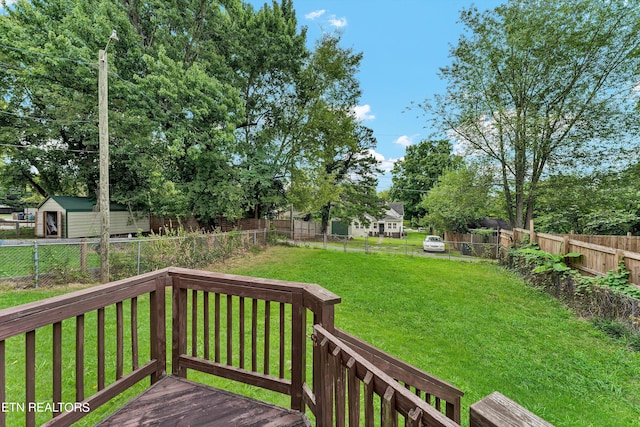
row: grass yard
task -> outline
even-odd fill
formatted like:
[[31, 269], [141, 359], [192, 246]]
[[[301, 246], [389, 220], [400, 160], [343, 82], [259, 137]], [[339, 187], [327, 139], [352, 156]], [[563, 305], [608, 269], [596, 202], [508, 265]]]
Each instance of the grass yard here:
[[[463, 390], [463, 425], [468, 425], [468, 406], [494, 391], [498, 390], [557, 426], [640, 426], [640, 354], [609, 338], [587, 322], [580, 320], [551, 297], [528, 287], [517, 277], [491, 263], [470, 263], [440, 259], [326, 251], [302, 248], [275, 247], [214, 266], [212, 270], [270, 278], [317, 283], [341, 296], [343, 302], [336, 307], [336, 325], [405, 360], [448, 381]], [[0, 308], [21, 304], [69, 291], [65, 288], [0, 292]], [[9, 354], [7, 358], [7, 382], [22, 386], [25, 374], [15, 367], [24, 366], [19, 354]], [[252, 397], [263, 398], [260, 391], [250, 390]], [[51, 356], [43, 355], [43, 363]]]
[[517, 277], [493, 264], [456, 262], [442, 259], [363, 254], [276, 247], [240, 265], [230, 265], [224, 270], [238, 274], [317, 283], [341, 296], [343, 301], [336, 308], [336, 325], [405, 360], [452, 383], [463, 390], [463, 423], [468, 424], [468, 406], [497, 389], [557, 426], [640, 426], [640, 354], [609, 338], [590, 323], [579, 319], [550, 296], [528, 287]]

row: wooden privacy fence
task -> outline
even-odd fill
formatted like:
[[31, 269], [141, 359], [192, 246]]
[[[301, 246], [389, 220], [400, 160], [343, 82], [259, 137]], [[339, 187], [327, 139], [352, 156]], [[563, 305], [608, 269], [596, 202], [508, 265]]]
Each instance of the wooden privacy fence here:
[[315, 239], [323, 234], [321, 223], [313, 221], [294, 220], [288, 219], [284, 219], [282, 220], [272, 220], [271, 224], [278, 234], [285, 235], [294, 240], [303, 239]]
[[[629, 273], [629, 282], [636, 285], [640, 284], [640, 253], [617, 248], [609, 247], [586, 242], [574, 238], [574, 235], [559, 235], [533, 232], [523, 229], [516, 228], [511, 231], [501, 230], [500, 239], [500, 246], [507, 248], [518, 248], [524, 241], [536, 242], [542, 251], [554, 254], [581, 253], [582, 257], [572, 260], [571, 267], [589, 275], [605, 276], [608, 271], [616, 270], [620, 262], [624, 262], [625, 267]], [[606, 236], [601, 236], [603, 241], [607, 241]], [[608, 239], [612, 242], [617, 239]]]

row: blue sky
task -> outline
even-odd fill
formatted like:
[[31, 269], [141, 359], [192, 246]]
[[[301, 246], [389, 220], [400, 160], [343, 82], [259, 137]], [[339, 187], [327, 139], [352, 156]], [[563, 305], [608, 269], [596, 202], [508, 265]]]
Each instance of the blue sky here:
[[[458, 22], [460, 10], [473, 5], [481, 10], [491, 9], [501, 4], [504, 0], [329, 0], [293, 0], [299, 24], [307, 26], [310, 46], [325, 32], [341, 31], [343, 46], [364, 54], [358, 78], [363, 92], [357, 111], [364, 120], [363, 124], [373, 129], [378, 142], [375, 155], [381, 162], [383, 169], [390, 171], [393, 163], [404, 156], [407, 146], [428, 138], [433, 130], [426, 128], [426, 119], [416, 110], [406, 111], [412, 102], [419, 102], [438, 93], [444, 93], [445, 86], [438, 76], [439, 68], [448, 65], [450, 46], [456, 43], [463, 28]], [[378, 190], [388, 189], [391, 185], [391, 175], [388, 171], [379, 180]], [[258, 9], [266, 0], [248, 0]]]

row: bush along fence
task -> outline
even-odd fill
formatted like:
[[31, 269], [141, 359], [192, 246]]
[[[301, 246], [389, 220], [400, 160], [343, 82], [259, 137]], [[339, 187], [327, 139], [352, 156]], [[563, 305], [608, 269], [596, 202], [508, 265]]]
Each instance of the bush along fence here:
[[640, 299], [640, 288], [629, 267], [637, 268], [635, 261], [640, 259], [640, 254], [595, 245], [571, 239], [570, 235], [560, 236], [532, 232], [514, 228], [513, 232], [501, 231], [501, 261], [517, 271], [531, 284], [543, 289], [565, 303], [580, 316], [594, 320], [607, 332], [615, 336], [626, 336], [626, 331], [631, 331], [635, 334], [629, 342], [640, 351]]
[[[551, 254], [581, 253], [580, 257], [572, 260], [571, 267], [584, 274], [595, 276], [606, 276], [608, 272], [618, 269], [619, 265], [623, 263], [625, 268], [629, 273], [629, 282], [640, 286], [640, 253], [630, 251], [620, 248], [603, 246], [583, 241], [584, 235], [575, 240], [574, 235], [560, 235], [535, 232], [532, 221], [529, 230], [517, 228], [511, 231], [501, 230], [500, 235], [500, 245], [504, 248], [518, 248], [528, 244], [535, 244], [542, 250]], [[605, 236], [600, 236], [602, 241], [606, 241]], [[618, 241], [613, 238], [608, 241]]]
[[[267, 229], [202, 234], [202, 233], [173, 230], [162, 235], [153, 235], [141, 238], [110, 239], [110, 280], [117, 280], [171, 266], [190, 268], [202, 268], [212, 263], [224, 260], [241, 251], [254, 247], [265, 246], [270, 236]], [[34, 287], [73, 283], [91, 283], [98, 280], [100, 271], [100, 258], [99, 239], [79, 239], [77, 240], [38, 240], [4, 241], [0, 248], [0, 286], [21, 287]]]

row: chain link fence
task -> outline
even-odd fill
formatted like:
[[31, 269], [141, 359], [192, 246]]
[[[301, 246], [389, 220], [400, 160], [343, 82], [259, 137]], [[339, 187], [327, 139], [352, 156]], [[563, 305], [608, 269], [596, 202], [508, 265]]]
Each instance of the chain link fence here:
[[494, 243], [452, 242], [444, 240], [444, 252], [424, 252], [422, 240], [406, 236], [398, 238], [372, 236], [358, 237], [349, 237], [338, 235], [287, 233], [283, 231], [278, 231], [279, 239], [293, 245], [326, 249], [370, 253], [384, 253], [411, 256], [427, 256], [447, 258], [452, 259], [456, 258], [471, 259], [479, 258], [490, 259], [498, 259], [498, 245]]
[[[202, 268], [215, 262], [224, 260], [241, 251], [266, 245], [271, 235], [265, 230], [252, 230], [212, 234], [184, 233], [172, 236], [152, 236], [138, 239], [128, 238], [110, 239], [110, 280], [116, 280], [171, 266], [190, 268]], [[21, 287], [34, 287], [73, 283], [90, 283], [98, 281], [100, 276], [100, 239], [75, 239], [73, 240], [4, 240], [0, 246], [0, 286]]]

